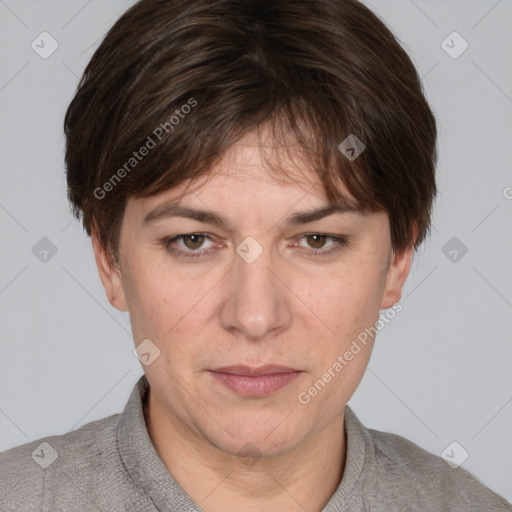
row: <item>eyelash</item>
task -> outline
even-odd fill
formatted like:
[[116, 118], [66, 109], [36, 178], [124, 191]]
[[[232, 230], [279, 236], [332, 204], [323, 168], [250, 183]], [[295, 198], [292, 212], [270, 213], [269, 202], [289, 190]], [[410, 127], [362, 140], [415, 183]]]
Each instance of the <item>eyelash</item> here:
[[[206, 256], [212, 252], [212, 250], [189, 250], [187, 251], [171, 247], [171, 244], [188, 236], [197, 235], [202, 236], [211, 241], [211, 237], [207, 233], [193, 232], [171, 237], [167, 237], [161, 240], [161, 243], [167, 251], [179, 257], [192, 258], [198, 258]], [[349, 237], [345, 236], [338, 236], [330, 235], [323, 233], [312, 232], [303, 234], [301, 238], [314, 235], [324, 236], [333, 241], [333, 243], [328, 249], [310, 250], [303, 251], [308, 256], [318, 257], [319, 256], [327, 256], [336, 252], [349, 245]]]

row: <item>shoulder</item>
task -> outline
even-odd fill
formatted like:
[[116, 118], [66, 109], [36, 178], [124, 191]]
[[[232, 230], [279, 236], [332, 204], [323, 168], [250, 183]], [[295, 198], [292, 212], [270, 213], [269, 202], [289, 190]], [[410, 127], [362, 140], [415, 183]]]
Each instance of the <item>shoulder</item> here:
[[[432, 510], [483, 511], [512, 511], [512, 506], [503, 498], [484, 485], [466, 470], [461, 467], [453, 468], [442, 458], [429, 452], [412, 442], [398, 435], [367, 429], [373, 441], [375, 456], [375, 482], [378, 487], [383, 486], [394, 489], [396, 493], [401, 493], [410, 510], [414, 510], [414, 506], [429, 504]], [[385, 493], [385, 488], [380, 490]]]
[[63, 486], [79, 472], [85, 484], [89, 474], [100, 474], [103, 466], [114, 459], [117, 451], [116, 428], [119, 413], [87, 424], [78, 429], [66, 434], [46, 437], [10, 449], [0, 453], [0, 511], [17, 510], [35, 511], [40, 509], [45, 492]]

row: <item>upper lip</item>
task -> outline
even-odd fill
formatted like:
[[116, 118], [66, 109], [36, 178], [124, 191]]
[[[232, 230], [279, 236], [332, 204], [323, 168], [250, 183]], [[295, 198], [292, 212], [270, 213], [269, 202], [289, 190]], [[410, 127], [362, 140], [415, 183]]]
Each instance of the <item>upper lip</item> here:
[[226, 373], [236, 375], [245, 375], [254, 376], [269, 375], [283, 373], [289, 373], [299, 371], [292, 368], [283, 366], [270, 364], [271, 365], [266, 365], [255, 367], [248, 366], [244, 365], [237, 365], [224, 367], [215, 369], [210, 371], [218, 373]]

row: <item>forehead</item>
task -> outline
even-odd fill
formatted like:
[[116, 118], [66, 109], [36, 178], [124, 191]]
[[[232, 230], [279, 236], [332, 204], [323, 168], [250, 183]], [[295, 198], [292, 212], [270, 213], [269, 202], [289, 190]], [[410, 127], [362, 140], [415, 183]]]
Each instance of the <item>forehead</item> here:
[[[177, 186], [154, 195], [142, 198], [131, 198], [127, 201], [131, 209], [135, 208], [141, 213], [149, 210], [166, 201], [195, 201], [201, 199], [206, 202], [218, 202], [217, 206], [225, 208], [241, 202], [248, 206], [261, 202], [278, 202], [287, 207], [299, 201], [304, 205], [320, 206], [328, 204], [321, 175], [314, 169], [312, 161], [308, 159], [301, 145], [290, 136], [277, 142], [268, 129], [264, 128], [249, 133], [229, 147], [221, 158], [203, 175], [183, 182]], [[340, 195], [344, 198], [347, 206], [355, 207], [358, 203], [342, 181], [338, 178], [337, 185]]]

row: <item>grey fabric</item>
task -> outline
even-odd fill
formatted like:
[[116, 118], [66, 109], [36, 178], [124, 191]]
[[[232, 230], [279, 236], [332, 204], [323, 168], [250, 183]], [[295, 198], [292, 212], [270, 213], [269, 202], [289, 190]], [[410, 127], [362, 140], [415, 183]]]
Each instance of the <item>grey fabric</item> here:
[[[154, 448], [146, 427], [143, 410], [143, 404], [149, 384], [143, 375], [136, 384], [123, 413], [90, 423], [70, 433], [38, 440], [0, 453], [0, 512], [189, 512], [202, 510], [187, 494], [167, 470]], [[340, 484], [322, 512], [345, 512], [474, 511], [512, 511], [512, 506], [505, 500], [481, 484], [469, 473], [462, 468], [452, 469], [442, 459], [427, 452], [411, 442], [399, 436], [365, 428], [347, 405], [345, 413], [345, 424], [347, 432], [347, 456], [345, 470]], [[40, 466], [51, 461], [53, 450], [59, 455], [45, 470]], [[42, 442], [49, 443], [40, 447]]]

